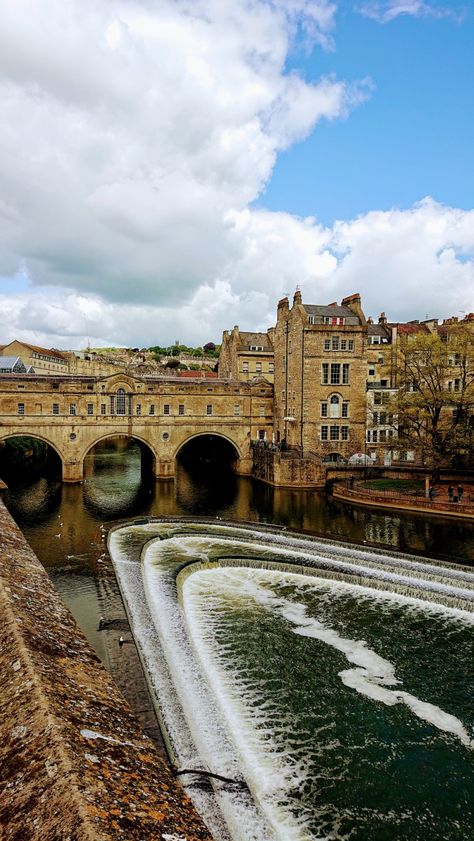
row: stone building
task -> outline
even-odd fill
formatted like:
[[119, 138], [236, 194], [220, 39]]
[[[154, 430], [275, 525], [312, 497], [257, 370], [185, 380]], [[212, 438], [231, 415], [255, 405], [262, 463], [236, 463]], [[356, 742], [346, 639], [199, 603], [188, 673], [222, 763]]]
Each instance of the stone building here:
[[13, 341], [5, 345], [0, 346], [0, 357], [20, 357], [26, 369], [33, 368], [36, 373], [67, 374], [69, 370], [68, 354], [66, 352], [53, 349], [47, 349], [14, 339]]
[[337, 461], [350, 456], [363, 448], [366, 419], [365, 399], [367, 374], [366, 348], [367, 340], [367, 325], [358, 293], [344, 298], [341, 304], [333, 303], [327, 305], [303, 304], [301, 292], [296, 291], [291, 309], [286, 297], [279, 302], [274, 336], [275, 368], [274, 424], [277, 443], [299, 448], [303, 453], [314, 453], [326, 461]]
[[218, 376], [243, 381], [248, 381], [255, 377], [263, 377], [269, 382], [274, 383], [274, 370], [273, 327], [265, 333], [240, 331], [237, 325], [230, 331], [224, 330], [218, 364]]

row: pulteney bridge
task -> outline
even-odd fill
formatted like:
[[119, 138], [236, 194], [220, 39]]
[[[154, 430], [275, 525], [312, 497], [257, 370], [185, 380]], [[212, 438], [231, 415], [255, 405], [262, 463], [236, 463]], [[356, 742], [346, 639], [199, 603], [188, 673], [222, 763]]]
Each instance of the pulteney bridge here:
[[252, 467], [251, 440], [262, 438], [271, 439], [273, 419], [273, 386], [263, 379], [248, 383], [217, 379], [149, 378], [118, 373], [104, 377], [37, 375], [0, 375], [0, 442], [15, 436], [30, 436], [46, 442], [61, 458], [63, 482], [78, 482], [82, 480], [85, 455], [99, 442], [112, 437], [123, 436], [137, 440], [150, 454], [156, 478], [168, 479], [174, 476], [176, 459], [183, 446], [193, 439], [198, 446], [201, 436], [211, 436], [226, 440], [234, 448], [235, 470], [240, 474], [249, 475]]

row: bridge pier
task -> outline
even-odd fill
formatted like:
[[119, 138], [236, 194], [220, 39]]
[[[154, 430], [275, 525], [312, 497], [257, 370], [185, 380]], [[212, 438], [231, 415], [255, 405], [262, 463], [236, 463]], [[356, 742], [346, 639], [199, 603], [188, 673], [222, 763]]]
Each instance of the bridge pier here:
[[166, 480], [173, 479], [175, 475], [175, 463], [174, 459], [159, 459], [157, 458], [155, 462], [155, 478], [158, 480]]
[[62, 481], [66, 483], [79, 483], [83, 481], [83, 462], [81, 461], [67, 462], [63, 461], [62, 470]]

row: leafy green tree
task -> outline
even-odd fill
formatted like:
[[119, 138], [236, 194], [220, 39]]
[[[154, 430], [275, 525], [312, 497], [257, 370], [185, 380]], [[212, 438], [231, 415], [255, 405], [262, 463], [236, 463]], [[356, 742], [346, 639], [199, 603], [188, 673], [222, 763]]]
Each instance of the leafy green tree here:
[[465, 327], [456, 325], [444, 334], [423, 334], [399, 341], [397, 357], [397, 378], [398, 396], [397, 400], [398, 432], [400, 443], [407, 448], [416, 450], [426, 466], [434, 471], [444, 466], [466, 463], [473, 457], [474, 411], [474, 335]]

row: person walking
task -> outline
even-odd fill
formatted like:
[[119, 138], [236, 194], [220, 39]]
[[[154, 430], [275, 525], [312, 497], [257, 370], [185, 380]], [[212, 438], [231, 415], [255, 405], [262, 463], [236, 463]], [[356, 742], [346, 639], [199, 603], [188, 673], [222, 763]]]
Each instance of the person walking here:
[[449, 485], [448, 489], [448, 493], [449, 501], [451, 502], [453, 501], [454, 489], [452, 485]]
[[457, 489], [458, 493], [459, 501], [460, 503], [462, 501], [463, 491], [463, 487], [460, 485], [459, 484]]

